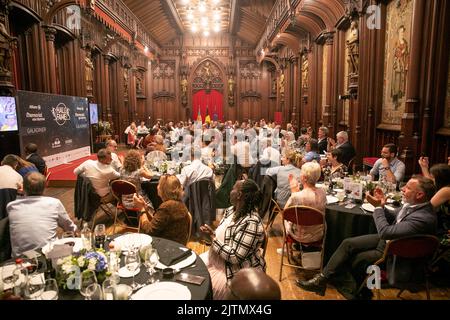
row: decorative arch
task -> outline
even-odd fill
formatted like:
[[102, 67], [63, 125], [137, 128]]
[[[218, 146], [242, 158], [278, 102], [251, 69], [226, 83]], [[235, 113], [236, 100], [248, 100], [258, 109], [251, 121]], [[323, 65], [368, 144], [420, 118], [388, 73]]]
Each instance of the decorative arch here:
[[63, 0], [53, 5], [45, 15], [43, 19], [44, 24], [49, 25], [51, 25], [54, 17], [56, 13], [60, 10], [64, 8], [72, 5], [85, 6], [86, 2], [86, 0]]
[[191, 115], [194, 121], [200, 116], [202, 121], [206, 121], [209, 115], [209, 120], [223, 119], [223, 107], [225, 104], [225, 88], [226, 76], [225, 67], [218, 61], [210, 57], [205, 57], [196, 61], [190, 71], [189, 78], [189, 86], [190, 98], [192, 102], [192, 113]]
[[276, 46], [277, 44], [281, 44], [286, 46], [290, 48], [291, 50], [295, 52], [299, 51], [300, 41], [299, 43], [299, 38], [294, 36], [294, 35], [283, 32], [285, 33], [281, 33], [279, 37], [275, 37], [275, 38], [272, 43], [272, 46]]
[[300, 27], [304, 29], [308, 32], [311, 33], [312, 37], [313, 38], [317, 37], [322, 31], [326, 29], [326, 25], [322, 19], [318, 16], [313, 13], [309, 12], [299, 12], [301, 13], [296, 16], [296, 22], [299, 26]]

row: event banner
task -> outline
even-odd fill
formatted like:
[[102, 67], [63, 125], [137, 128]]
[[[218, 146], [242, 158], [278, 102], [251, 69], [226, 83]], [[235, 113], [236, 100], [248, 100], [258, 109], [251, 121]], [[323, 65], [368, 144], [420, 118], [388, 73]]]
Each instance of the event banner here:
[[44, 158], [49, 168], [81, 158], [90, 155], [89, 111], [87, 98], [79, 97], [56, 95], [36, 92], [22, 91], [17, 91], [17, 102], [19, 117], [19, 132], [22, 149], [30, 142], [38, 144], [38, 153]]

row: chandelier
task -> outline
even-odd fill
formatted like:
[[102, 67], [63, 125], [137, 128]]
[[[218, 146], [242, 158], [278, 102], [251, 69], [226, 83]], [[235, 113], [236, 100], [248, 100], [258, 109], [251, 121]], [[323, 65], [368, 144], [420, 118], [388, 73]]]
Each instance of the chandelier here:
[[181, 3], [185, 6], [184, 8], [186, 13], [185, 18], [186, 18], [187, 26], [191, 32], [195, 34], [200, 32], [203, 36], [207, 37], [213, 32], [219, 32], [222, 26], [221, 17], [222, 9], [220, 5], [221, 0], [181, 0]]

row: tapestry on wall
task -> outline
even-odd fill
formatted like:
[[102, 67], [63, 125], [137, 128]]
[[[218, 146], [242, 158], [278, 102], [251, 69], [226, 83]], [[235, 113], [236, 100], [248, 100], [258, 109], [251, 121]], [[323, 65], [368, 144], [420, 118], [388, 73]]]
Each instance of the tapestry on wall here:
[[406, 87], [409, 65], [410, 48], [411, 38], [411, 29], [413, 6], [412, 0], [394, 0], [387, 5], [386, 24], [386, 39], [384, 69], [383, 88], [383, 94], [382, 123], [386, 124], [401, 125], [401, 119], [405, 109], [406, 93]]

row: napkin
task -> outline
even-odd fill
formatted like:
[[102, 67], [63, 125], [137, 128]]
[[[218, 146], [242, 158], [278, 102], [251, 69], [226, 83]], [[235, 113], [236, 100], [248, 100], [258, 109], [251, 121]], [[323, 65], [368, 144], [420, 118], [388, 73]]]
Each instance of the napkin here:
[[176, 247], [174, 248], [166, 248], [162, 250], [159, 251], [160, 262], [166, 266], [170, 266], [181, 261], [186, 258], [190, 256], [192, 251], [193, 250], [189, 249], [185, 251], [180, 248]]

